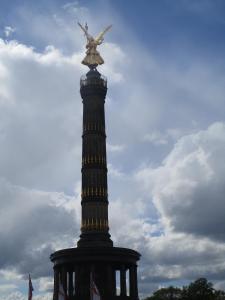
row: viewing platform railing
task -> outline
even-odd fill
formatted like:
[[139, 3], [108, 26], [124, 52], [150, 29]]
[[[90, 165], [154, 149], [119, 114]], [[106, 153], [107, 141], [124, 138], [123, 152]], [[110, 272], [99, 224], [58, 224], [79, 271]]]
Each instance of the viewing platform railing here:
[[107, 86], [107, 78], [105, 76], [101, 75], [100, 75], [99, 79], [98, 77], [89, 78], [88, 79], [86, 75], [82, 75], [84, 76], [81, 76], [80, 81], [80, 87], [86, 86], [89, 85], [98, 85], [102, 86], [106, 88]]

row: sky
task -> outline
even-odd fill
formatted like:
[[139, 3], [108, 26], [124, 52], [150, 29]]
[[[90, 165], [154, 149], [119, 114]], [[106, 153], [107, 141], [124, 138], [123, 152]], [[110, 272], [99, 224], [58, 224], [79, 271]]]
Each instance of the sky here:
[[26, 0], [0, 1], [0, 251], [0, 300], [27, 300], [28, 276], [30, 272], [33, 282], [35, 300], [52, 300], [53, 266], [49, 259], [50, 254], [59, 249], [75, 246], [80, 234], [80, 216], [82, 105], [79, 89], [79, 79], [89, 70], [80, 63], [85, 54], [85, 39], [77, 24], [88, 22], [90, 33], [96, 34], [109, 24], [114, 24], [99, 50], [106, 63], [97, 69], [108, 78], [108, 90], [105, 107], [106, 111], [110, 230], [114, 245], [135, 249], [142, 254], [138, 270], [140, 299], [159, 288], [172, 285], [183, 286], [200, 277], [204, 277], [213, 282], [216, 288], [225, 290], [225, 166], [224, 162], [225, 144], [225, 60], [225, 2], [221, 0], [120, 0], [82, 0], [73, 2], [54, 0], [30, 1]]

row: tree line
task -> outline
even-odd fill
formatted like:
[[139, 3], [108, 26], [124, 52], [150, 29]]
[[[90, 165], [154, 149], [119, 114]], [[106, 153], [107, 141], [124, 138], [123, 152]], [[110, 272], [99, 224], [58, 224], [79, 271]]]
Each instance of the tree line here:
[[181, 288], [171, 286], [167, 288], [162, 288], [153, 293], [153, 295], [144, 299], [145, 300], [225, 300], [225, 292], [221, 290], [217, 290], [214, 288], [212, 283], [210, 282], [205, 278], [200, 278], [193, 282], [192, 282], [187, 286], [185, 286]]

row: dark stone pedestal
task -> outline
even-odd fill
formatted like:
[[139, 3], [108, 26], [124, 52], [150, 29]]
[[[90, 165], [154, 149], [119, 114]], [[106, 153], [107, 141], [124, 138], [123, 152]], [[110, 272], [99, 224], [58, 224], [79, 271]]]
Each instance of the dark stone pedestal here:
[[137, 266], [136, 264], [140, 257], [140, 254], [136, 251], [124, 248], [112, 247], [80, 247], [61, 250], [56, 252], [51, 255], [51, 260], [54, 264], [54, 294], [53, 299], [58, 300], [58, 296], [59, 282], [62, 282], [65, 291], [68, 297], [68, 300], [90, 300], [90, 273], [92, 273], [96, 284], [99, 290], [101, 296], [101, 300], [138, 300], [137, 273]]

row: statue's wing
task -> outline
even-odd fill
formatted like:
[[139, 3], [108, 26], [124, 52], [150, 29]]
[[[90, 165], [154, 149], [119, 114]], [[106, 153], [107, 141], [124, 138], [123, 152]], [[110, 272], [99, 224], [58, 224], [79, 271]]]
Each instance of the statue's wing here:
[[96, 42], [99, 42], [103, 40], [103, 37], [105, 33], [109, 30], [111, 30], [109, 29], [113, 26], [111, 25], [109, 25], [109, 26], [105, 28], [102, 32], [101, 31], [95, 39]]

